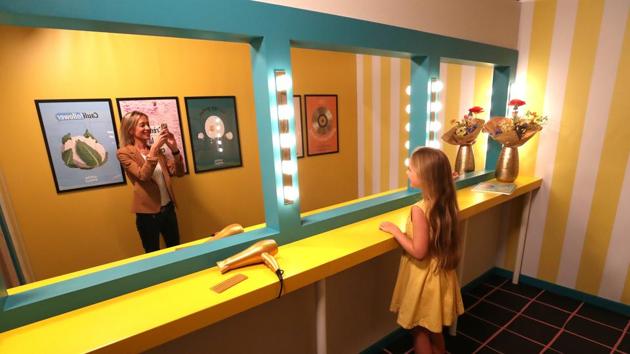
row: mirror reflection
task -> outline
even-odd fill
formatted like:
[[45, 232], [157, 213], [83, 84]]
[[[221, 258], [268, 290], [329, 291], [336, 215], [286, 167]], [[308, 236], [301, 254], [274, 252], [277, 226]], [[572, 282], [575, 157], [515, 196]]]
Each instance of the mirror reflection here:
[[[407, 124], [409, 120], [405, 107], [410, 103], [406, 89], [410, 82], [410, 61], [405, 59], [340, 52], [293, 48], [291, 52], [292, 60], [294, 92], [302, 103], [301, 117], [303, 133], [304, 157], [298, 159], [301, 211], [306, 212], [359, 198], [407, 187], [404, 162], [408, 153], [406, 145], [408, 138]], [[300, 112], [296, 112], [296, 117], [300, 117]], [[298, 137], [298, 156], [300, 150]]]
[[[438, 146], [446, 153], [454, 170], [460, 173], [484, 170], [487, 145], [487, 135], [481, 132], [482, 124], [489, 119], [492, 85], [493, 66], [489, 65], [463, 64], [448, 62], [441, 62], [440, 67], [440, 78], [442, 88], [437, 95], [443, 109], [437, 114], [438, 124], [429, 125], [429, 129], [441, 137]], [[457, 157], [459, 152], [460, 156], [459, 163]]]
[[[36, 281], [140, 255], [165, 246], [199, 242], [234, 222], [245, 227], [264, 223], [264, 213], [249, 45], [237, 43], [63, 30], [0, 26], [0, 61], [4, 74], [0, 103], [4, 109], [0, 134], [4, 147], [0, 152], [0, 194], [4, 215], [26, 282]], [[121, 133], [121, 117], [126, 115], [131, 119]]]

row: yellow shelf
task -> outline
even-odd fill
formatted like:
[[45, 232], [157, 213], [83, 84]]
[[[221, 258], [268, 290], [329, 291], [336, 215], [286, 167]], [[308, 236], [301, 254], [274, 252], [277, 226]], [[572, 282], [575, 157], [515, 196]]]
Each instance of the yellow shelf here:
[[[277, 296], [279, 286], [276, 276], [263, 265], [258, 265], [240, 269], [221, 275], [216, 267], [211, 268], [89, 306], [8, 331], [0, 334], [0, 353], [83, 352], [101, 351], [110, 352], [139, 352], [171, 340], [271, 300]], [[378, 256], [399, 247], [390, 235], [378, 230], [379, 223], [388, 220], [403, 226], [410, 209], [406, 207], [288, 244], [280, 247], [277, 259], [284, 271], [286, 292], [291, 292]], [[462, 218], [467, 218], [538, 188], [542, 182], [540, 178], [522, 176], [516, 182], [517, 188], [511, 196], [472, 192], [470, 187], [457, 191]], [[215, 293], [209, 288], [237, 273], [245, 274], [249, 279], [220, 294]]]

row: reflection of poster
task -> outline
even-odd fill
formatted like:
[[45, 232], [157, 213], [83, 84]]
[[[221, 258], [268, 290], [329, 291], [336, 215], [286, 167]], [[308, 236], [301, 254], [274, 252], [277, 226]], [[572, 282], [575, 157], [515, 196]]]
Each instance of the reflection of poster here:
[[53, 174], [56, 189], [58, 193], [68, 191], [115, 184], [124, 184], [126, 180], [121, 167], [116, 158], [117, 142], [117, 137], [114, 125], [112, 105], [110, 99], [87, 99], [85, 100], [36, 100], [35, 102]]
[[293, 95], [294, 113], [295, 130], [296, 138], [296, 147], [297, 157], [300, 158], [304, 156], [303, 146], [302, 123], [302, 114], [301, 99], [299, 95]]
[[[154, 98], [117, 98], [118, 109], [120, 120], [127, 112], [138, 111], [148, 115], [151, 129], [151, 141], [154, 141], [159, 133], [161, 124], [166, 123], [170, 132], [175, 136], [179, 151], [183, 154], [184, 168], [186, 173], [188, 173], [187, 162], [181, 126], [181, 122], [179, 106], [177, 97], [158, 97]], [[167, 157], [173, 159], [170, 149], [165, 148], [164, 152]]]
[[190, 137], [192, 145], [195, 173], [242, 166], [236, 106], [235, 96], [223, 96], [221, 97], [185, 97]]
[[305, 103], [306, 113], [305, 122], [307, 134], [307, 152], [308, 156], [331, 153], [335, 153], [339, 151], [338, 123], [338, 116], [337, 95], [305, 95]]

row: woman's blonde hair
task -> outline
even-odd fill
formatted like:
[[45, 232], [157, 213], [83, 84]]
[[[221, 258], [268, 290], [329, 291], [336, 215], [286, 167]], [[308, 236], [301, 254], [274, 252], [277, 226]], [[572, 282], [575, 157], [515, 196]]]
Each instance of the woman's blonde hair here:
[[445, 270], [456, 269], [460, 259], [460, 245], [458, 225], [458, 206], [455, 189], [452, 177], [452, 172], [448, 158], [441, 150], [425, 147], [420, 147], [414, 151], [410, 159], [410, 165], [412, 172], [417, 174], [420, 182], [424, 198], [426, 215], [429, 226], [429, 256], [438, 258], [438, 269]]
[[121, 121], [120, 133], [121, 141], [121, 146], [133, 145], [135, 142], [134, 134], [134, 130], [138, 122], [138, 120], [144, 117], [148, 118], [147, 114], [137, 111], [133, 111], [125, 114]]

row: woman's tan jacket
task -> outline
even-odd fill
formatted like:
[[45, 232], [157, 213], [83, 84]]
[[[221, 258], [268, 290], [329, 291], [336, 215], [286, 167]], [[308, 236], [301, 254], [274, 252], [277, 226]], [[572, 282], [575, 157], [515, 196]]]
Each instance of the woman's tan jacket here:
[[172, 188], [170, 177], [174, 175], [180, 177], [184, 175], [184, 171], [183, 158], [181, 153], [175, 156], [175, 159], [167, 159], [166, 155], [160, 154], [156, 157], [147, 157], [145, 161], [140, 151], [134, 145], [127, 145], [117, 150], [117, 156], [133, 186], [133, 191], [132, 212], [137, 213], [156, 213], [160, 212], [161, 202], [159, 187], [152, 177], [153, 172], [157, 163], [159, 163], [161, 167], [165, 183], [171, 200], [175, 205], [175, 197]]

